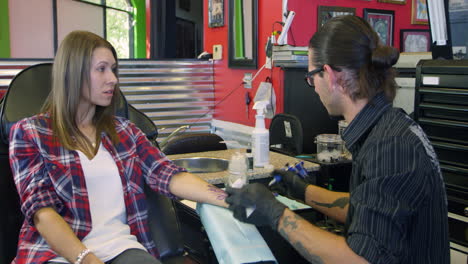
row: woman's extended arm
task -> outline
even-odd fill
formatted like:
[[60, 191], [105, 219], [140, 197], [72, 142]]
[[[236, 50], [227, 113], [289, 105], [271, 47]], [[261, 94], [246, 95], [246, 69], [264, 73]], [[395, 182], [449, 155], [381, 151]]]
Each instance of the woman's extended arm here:
[[[34, 215], [33, 220], [36, 228], [52, 249], [59, 255], [65, 258], [71, 263], [75, 263], [79, 254], [86, 249], [85, 245], [81, 243], [68, 224], [53, 208], [45, 207], [38, 210]], [[82, 264], [100, 264], [104, 263], [100, 260], [91, 252], [87, 256], [83, 258]]]
[[229, 207], [224, 201], [227, 195], [224, 191], [208, 183], [202, 179], [195, 175], [190, 173], [185, 172], [181, 172], [173, 176], [170, 182], [169, 188], [171, 193], [181, 198], [182, 198], [198, 202], [208, 203], [224, 207]]

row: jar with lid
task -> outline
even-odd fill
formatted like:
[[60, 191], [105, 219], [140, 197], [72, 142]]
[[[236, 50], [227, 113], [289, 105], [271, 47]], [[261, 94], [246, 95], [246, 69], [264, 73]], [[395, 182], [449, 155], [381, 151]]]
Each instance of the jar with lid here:
[[338, 128], [339, 134], [342, 138], [344, 130], [346, 129], [348, 125], [347, 121], [343, 120], [340, 120], [338, 123]]
[[343, 146], [343, 142], [340, 135], [336, 134], [321, 134], [316, 137], [315, 142], [317, 146], [317, 157], [318, 161], [323, 162], [336, 162], [342, 159]]
[[247, 170], [247, 162], [246, 157], [244, 153], [236, 152], [231, 158], [228, 168], [229, 173], [225, 180], [225, 186], [227, 187], [228, 186], [234, 188], [240, 188], [244, 185], [248, 183]]
[[[341, 138], [343, 137], [343, 133], [346, 128], [347, 128], [348, 124], [345, 120], [341, 120], [338, 122], [338, 126], [339, 134]], [[343, 140], [342, 155], [343, 159], [350, 160], [352, 160], [352, 155], [346, 147], [345, 144], [345, 143]]]

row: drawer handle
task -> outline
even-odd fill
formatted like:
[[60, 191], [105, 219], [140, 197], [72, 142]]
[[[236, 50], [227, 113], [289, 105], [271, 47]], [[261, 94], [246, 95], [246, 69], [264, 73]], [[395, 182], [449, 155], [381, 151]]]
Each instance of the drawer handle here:
[[439, 120], [424, 118], [419, 118], [419, 122], [422, 123], [426, 124], [439, 125], [455, 127], [464, 128], [468, 128], [468, 123], [464, 122], [456, 121], [443, 120]]
[[430, 109], [440, 109], [444, 110], [453, 111], [468, 112], [468, 107], [458, 107], [447, 105], [430, 104], [426, 103], [421, 103], [420, 106], [421, 108]]
[[440, 167], [445, 170], [448, 171], [457, 173], [462, 174], [468, 174], [468, 170], [466, 169], [460, 168], [453, 166], [441, 164]]
[[438, 147], [451, 150], [464, 151], [468, 151], [468, 147], [463, 146], [461, 145], [445, 143], [436, 142], [432, 142], [432, 145]]
[[419, 90], [420, 93], [427, 93], [440, 94], [459, 95], [468, 95], [468, 93], [466, 90], [448, 89], [436, 89], [438, 88], [433, 89], [421, 88]]

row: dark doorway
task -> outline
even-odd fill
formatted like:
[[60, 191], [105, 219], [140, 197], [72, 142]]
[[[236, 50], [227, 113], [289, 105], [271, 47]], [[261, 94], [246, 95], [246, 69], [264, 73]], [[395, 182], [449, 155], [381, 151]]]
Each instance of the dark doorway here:
[[195, 32], [195, 23], [181, 18], [176, 18], [176, 58], [195, 58], [196, 56], [195, 43], [196, 39]]
[[185, 58], [196, 58], [203, 50], [202, 37], [203, 39], [203, 0], [151, 0], [151, 59], [158, 59]]

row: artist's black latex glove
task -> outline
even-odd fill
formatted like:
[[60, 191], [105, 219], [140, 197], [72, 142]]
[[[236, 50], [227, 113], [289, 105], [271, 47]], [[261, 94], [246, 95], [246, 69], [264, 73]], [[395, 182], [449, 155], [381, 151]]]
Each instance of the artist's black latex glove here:
[[281, 170], [274, 170], [271, 175], [280, 175], [282, 179], [278, 183], [278, 181], [269, 187], [272, 191], [284, 196], [303, 201], [305, 201], [305, 193], [308, 183], [295, 173], [296, 172]]
[[[277, 200], [271, 192], [264, 185], [257, 183], [252, 184], [248, 184], [239, 189], [227, 187], [226, 190], [228, 196], [225, 200], [229, 205], [229, 207], [233, 212], [234, 217], [241, 221], [260, 226], [269, 225], [275, 230], [277, 230], [279, 220], [285, 210], [286, 206]], [[246, 214], [246, 207], [255, 207], [253, 213], [248, 216]]]

